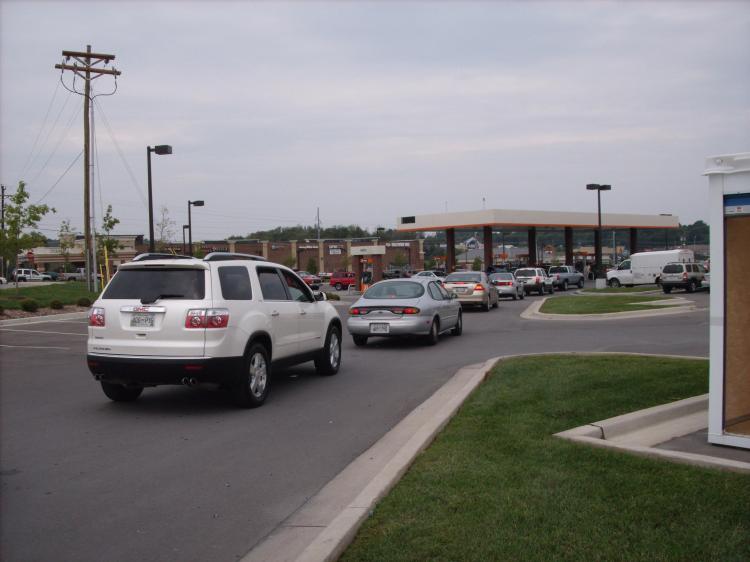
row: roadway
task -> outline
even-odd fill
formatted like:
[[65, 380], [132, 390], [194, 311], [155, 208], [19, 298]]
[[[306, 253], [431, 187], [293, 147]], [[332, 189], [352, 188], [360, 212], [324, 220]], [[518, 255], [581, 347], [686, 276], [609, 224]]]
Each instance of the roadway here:
[[[334, 377], [316, 377], [311, 364], [276, 373], [269, 399], [261, 409], [236, 410], [222, 392], [178, 387], [147, 388], [137, 403], [117, 404], [106, 399], [85, 366], [86, 321], [56, 321], [0, 327], [0, 395], [2, 502], [0, 509], [0, 560], [155, 561], [229, 561], [243, 556], [338, 473], [443, 384], [462, 366], [505, 354], [563, 351], [615, 351], [708, 356], [708, 293], [687, 295], [701, 307], [696, 312], [642, 319], [566, 322], [521, 319], [519, 315], [536, 296], [522, 301], [501, 301], [498, 311], [465, 313], [463, 337], [444, 335], [434, 348], [403, 340], [375, 340], [359, 349], [345, 335], [341, 373]], [[347, 307], [338, 306], [343, 317]]]

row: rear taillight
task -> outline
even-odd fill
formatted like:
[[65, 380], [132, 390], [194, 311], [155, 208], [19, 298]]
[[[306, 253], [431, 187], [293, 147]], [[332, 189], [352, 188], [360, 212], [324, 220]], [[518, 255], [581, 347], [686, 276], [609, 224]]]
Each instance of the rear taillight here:
[[420, 309], [413, 307], [394, 307], [389, 309], [389, 311], [395, 314], [399, 314], [414, 315], [419, 314]]
[[355, 307], [349, 309], [349, 314], [354, 316], [366, 314], [366, 310]]
[[474, 288], [474, 291], [484, 291], [484, 286], [481, 284], [476, 284]]
[[683, 272], [682, 276], [683, 280], [687, 281], [686, 280], [688, 279], [688, 275], [687, 272]]
[[535, 278], [535, 283], [537, 284], [541, 282], [541, 278], [538, 276], [536, 277]]
[[207, 328], [227, 328], [229, 319], [229, 309], [189, 309], [185, 321], [185, 328], [196, 329]]
[[88, 316], [89, 322], [89, 326], [101, 327], [105, 327], [105, 312], [104, 308], [96, 307], [92, 307], [89, 312]]

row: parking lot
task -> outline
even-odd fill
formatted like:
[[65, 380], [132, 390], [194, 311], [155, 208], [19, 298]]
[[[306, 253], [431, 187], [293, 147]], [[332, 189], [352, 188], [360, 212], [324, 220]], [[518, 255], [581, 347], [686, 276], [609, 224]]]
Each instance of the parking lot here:
[[[708, 355], [708, 293], [685, 295], [699, 306], [695, 312], [641, 319], [565, 322], [520, 319], [520, 313], [539, 296], [520, 301], [502, 300], [498, 309], [487, 312], [466, 311], [462, 337], [442, 336], [437, 346], [428, 347], [415, 340], [372, 339], [365, 348], [355, 347], [345, 332], [341, 372], [333, 377], [316, 377], [311, 363], [275, 373], [268, 403], [258, 410], [237, 410], [221, 391], [172, 387], [147, 388], [136, 403], [110, 403], [85, 367], [86, 320], [64, 320], [0, 327], [2, 504], [0, 558], [7, 560], [126, 560], [225, 561], [243, 556], [332, 478], [450, 378], [460, 367], [499, 355], [567, 351], [616, 351], [687, 355]], [[349, 302], [334, 303], [343, 319]]]

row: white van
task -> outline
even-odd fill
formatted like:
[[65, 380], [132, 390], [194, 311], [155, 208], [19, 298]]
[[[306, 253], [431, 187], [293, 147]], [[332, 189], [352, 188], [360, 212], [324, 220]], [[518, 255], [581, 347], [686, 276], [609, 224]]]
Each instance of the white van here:
[[607, 284], [612, 287], [659, 283], [662, 269], [669, 262], [691, 262], [695, 260], [693, 250], [681, 249], [672, 250], [647, 252], [640, 252], [632, 254], [629, 259], [624, 261], [616, 268], [607, 272]]

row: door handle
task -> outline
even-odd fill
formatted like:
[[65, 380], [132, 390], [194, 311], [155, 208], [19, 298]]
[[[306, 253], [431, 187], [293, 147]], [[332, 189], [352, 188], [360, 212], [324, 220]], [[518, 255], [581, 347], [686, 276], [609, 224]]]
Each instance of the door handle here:
[[279, 312], [277, 311], [273, 311], [271, 314], [272, 317], [277, 317], [279, 316]]
[[300, 315], [306, 315], [307, 313], [306, 311], [302, 311], [301, 310]]

